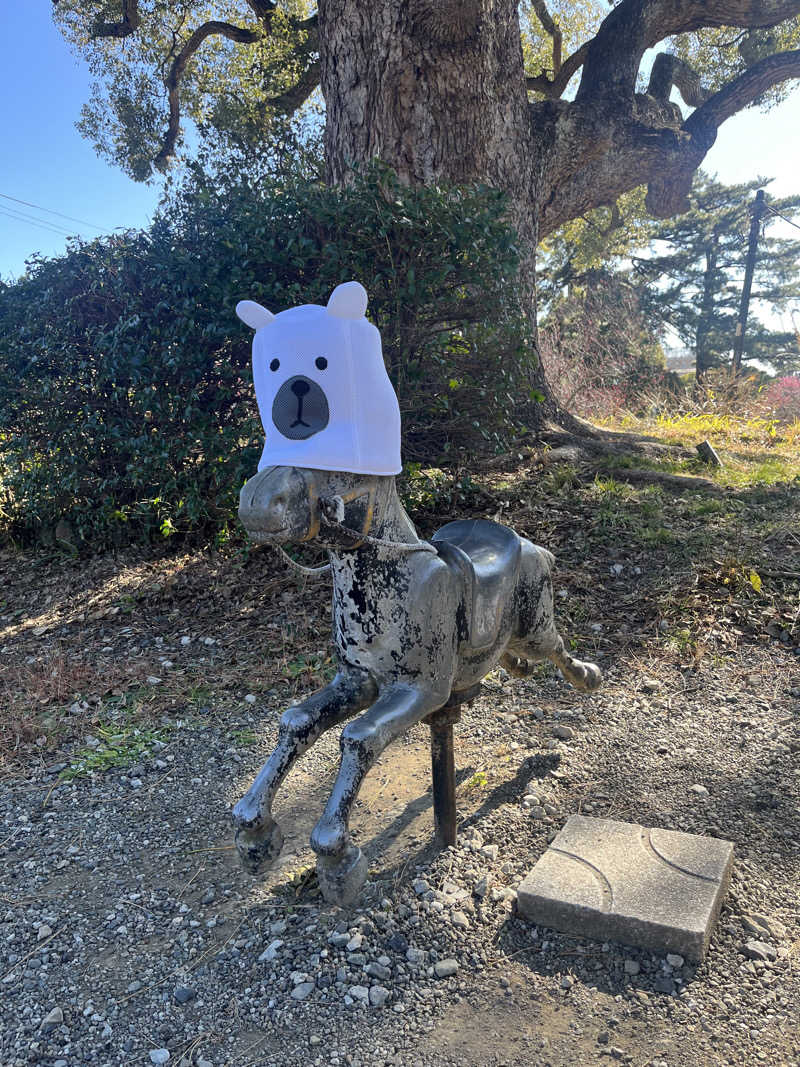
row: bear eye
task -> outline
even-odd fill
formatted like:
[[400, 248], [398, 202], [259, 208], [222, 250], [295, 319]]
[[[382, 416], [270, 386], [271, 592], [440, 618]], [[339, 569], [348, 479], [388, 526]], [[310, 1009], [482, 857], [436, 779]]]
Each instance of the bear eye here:
[[326, 358], [322, 356], [316, 358], [315, 363], [316, 367], [320, 370], [323, 370], [327, 368], [328, 362]]
[[280, 362], [278, 358], [273, 358], [270, 363], [270, 370], [274, 372], [278, 370], [280, 366]]

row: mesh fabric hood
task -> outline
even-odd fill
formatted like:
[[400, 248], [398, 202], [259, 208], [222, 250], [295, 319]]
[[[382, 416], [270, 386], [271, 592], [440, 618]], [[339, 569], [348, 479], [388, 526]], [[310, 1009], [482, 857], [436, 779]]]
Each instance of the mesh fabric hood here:
[[256, 395], [266, 440], [258, 470], [271, 466], [292, 466], [380, 475], [396, 475], [402, 468], [400, 453], [400, 415], [398, 401], [383, 362], [380, 333], [365, 317], [367, 294], [358, 282], [349, 282], [336, 287], [326, 306], [304, 305], [274, 315], [251, 300], [237, 304], [237, 315], [256, 330], [253, 345], [253, 373]]

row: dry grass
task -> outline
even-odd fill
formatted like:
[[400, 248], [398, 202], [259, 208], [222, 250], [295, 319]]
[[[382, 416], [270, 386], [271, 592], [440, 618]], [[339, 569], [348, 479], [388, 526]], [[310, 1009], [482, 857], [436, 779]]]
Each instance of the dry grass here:
[[709, 467], [691, 453], [683, 458], [668, 459], [658, 465], [662, 469], [685, 474], [699, 474], [712, 478], [720, 485], [732, 488], [788, 483], [800, 478], [800, 420], [787, 423], [758, 416], [739, 416], [722, 412], [703, 412], [641, 418], [628, 414], [603, 423], [609, 429], [627, 431], [653, 438], [667, 445], [690, 450], [705, 440], [710, 442], [724, 462], [722, 468]]

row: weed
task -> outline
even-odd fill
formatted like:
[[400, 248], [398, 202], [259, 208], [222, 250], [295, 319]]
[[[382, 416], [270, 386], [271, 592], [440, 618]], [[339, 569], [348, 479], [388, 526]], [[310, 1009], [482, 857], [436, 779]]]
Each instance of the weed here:
[[143, 728], [115, 723], [108, 723], [95, 728], [97, 744], [90, 744], [76, 752], [69, 767], [61, 773], [60, 779], [66, 781], [96, 773], [102, 773], [110, 769], [130, 766], [138, 760], [149, 755], [156, 743], [164, 743], [168, 732], [164, 728], [158, 729]]
[[485, 789], [488, 783], [488, 776], [486, 772], [482, 770], [473, 774], [471, 778], [464, 782], [462, 788], [464, 792], [470, 792]]
[[258, 740], [257, 736], [253, 730], [246, 728], [234, 731], [229, 736], [231, 741], [235, 744], [244, 747], [250, 747], [255, 745]]

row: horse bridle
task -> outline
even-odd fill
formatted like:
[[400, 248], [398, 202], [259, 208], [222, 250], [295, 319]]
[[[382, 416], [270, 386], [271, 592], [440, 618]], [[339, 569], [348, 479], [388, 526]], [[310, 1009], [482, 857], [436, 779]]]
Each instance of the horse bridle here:
[[[301, 475], [306, 485], [311, 519], [308, 533], [301, 539], [303, 543], [319, 536], [321, 525], [337, 530], [357, 539], [352, 544], [343, 546], [350, 550], [361, 547], [370, 535], [377, 513], [381, 512], [387, 503], [391, 489], [390, 479], [383, 479], [376, 476], [370, 477], [351, 490], [329, 497], [321, 496], [316, 472], [306, 468]], [[365, 497], [367, 499], [360, 531], [346, 524], [347, 506]], [[382, 486], [382, 482], [388, 483]]]

